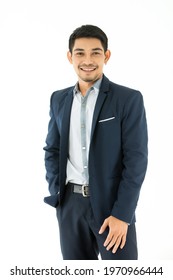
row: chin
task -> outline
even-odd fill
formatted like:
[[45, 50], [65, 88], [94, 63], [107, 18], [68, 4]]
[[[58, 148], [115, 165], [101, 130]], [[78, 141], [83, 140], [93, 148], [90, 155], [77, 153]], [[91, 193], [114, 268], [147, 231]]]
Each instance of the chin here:
[[89, 77], [84, 76], [86, 77], [81, 77], [81, 79], [85, 82], [89, 82], [87, 83], [94, 82], [100, 77], [96, 76], [92, 76], [92, 77], [87, 76]]
[[85, 78], [81, 80], [85, 81], [83, 82], [89, 82], [87, 83], [93, 82], [96, 80], [94, 79], [89, 78]]

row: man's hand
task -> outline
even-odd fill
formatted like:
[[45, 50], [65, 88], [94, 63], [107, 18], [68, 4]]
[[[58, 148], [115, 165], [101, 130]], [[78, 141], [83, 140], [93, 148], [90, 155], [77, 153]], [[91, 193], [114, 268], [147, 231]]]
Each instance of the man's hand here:
[[122, 250], [125, 245], [126, 241], [126, 237], [128, 228], [128, 224], [127, 223], [112, 216], [109, 216], [108, 218], [104, 220], [104, 222], [101, 227], [99, 231], [99, 234], [101, 234], [104, 232], [107, 227], [109, 227], [109, 232], [106, 239], [104, 243], [104, 245], [108, 251], [109, 250], [112, 249], [112, 253], [116, 253], [116, 252], [119, 247], [119, 245]]

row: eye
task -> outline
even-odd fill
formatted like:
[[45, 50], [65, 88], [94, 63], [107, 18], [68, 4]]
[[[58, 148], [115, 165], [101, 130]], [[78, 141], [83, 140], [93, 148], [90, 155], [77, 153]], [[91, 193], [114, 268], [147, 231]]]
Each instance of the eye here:
[[101, 55], [101, 53], [97, 51], [93, 52], [94, 57], [95, 56], [97, 56]]
[[82, 52], [76, 52], [75, 55], [79, 57], [83, 56], [85, 54]]

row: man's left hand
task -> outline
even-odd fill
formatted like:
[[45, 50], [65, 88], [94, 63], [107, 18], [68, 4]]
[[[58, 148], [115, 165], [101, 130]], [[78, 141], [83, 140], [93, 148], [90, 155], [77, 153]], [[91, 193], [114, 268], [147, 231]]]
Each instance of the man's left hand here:
[[105, 241], [104, 244], [107, 250], [112, 250], [112, 253], [116, 253], [117, 249], [120, 247], [122, 250], [125, 245], [128, 228], [128, 224], [127, 223], [112, 216], [109, 216], [108, 218], [104, 220], [104, 222], [101, 227], [99, 231], [99, 234], [101, 234], [105, 231], [108, 226], [109, 228], [109, 232]]

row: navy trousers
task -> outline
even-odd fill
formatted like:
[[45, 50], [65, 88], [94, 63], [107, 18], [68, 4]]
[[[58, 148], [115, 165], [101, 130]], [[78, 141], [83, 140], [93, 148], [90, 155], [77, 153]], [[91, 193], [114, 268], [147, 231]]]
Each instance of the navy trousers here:
[[128, 230], [126, 243], [124, 248], [122, 249], [119, 248], [114, 255], [111, 250], [107, 251], [103, 245], [105, 240], [108, 233], [108, 230], [103, 233], [104, 234], [99, 234], [100, 225], [98, 225], [94, 217], [90, 203], [89, 197], [83, 197], [81, 194], [73, 193], [70, 188], [67, 187], [65, 198], [61, 206], [57, 206], [57, 216], [59, 225], [60, 241], [62, 255], [64, 260], [98, 260], [100, 256], [104, 260], [137, 260], [137, 245], [135, 224], [129, 225]]

